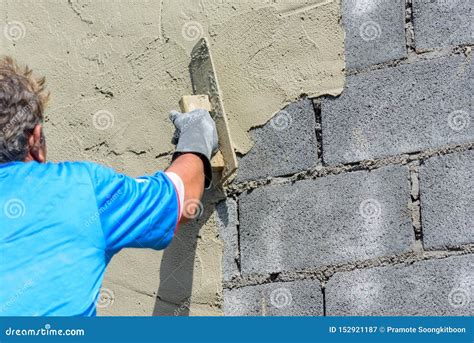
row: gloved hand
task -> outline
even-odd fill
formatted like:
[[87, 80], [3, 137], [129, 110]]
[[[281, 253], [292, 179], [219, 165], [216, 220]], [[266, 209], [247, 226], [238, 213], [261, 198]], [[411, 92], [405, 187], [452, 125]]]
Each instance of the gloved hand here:
[[212, 181], [212, 175], [211, 160], [218, 149], [218, 137], [215, 122], [211, 117], [209, 112], [203, 109], [197, 109], [189, 113], [181, 113], [176, 111], [170, 112], [170, 119], [176, 127], [176, 132], [173, 138], [173, 144], [177, 145], [173, 160], [183, 153], [194, 153], [200, 156], [204, 162], [205, 178], [205, 188], [208, 189]]

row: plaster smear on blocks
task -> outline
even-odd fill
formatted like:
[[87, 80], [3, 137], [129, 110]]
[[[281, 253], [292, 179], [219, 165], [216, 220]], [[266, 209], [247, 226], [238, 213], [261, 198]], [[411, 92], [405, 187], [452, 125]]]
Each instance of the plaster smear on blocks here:
[[264, 1], [260, 0], [230, 1], [205, 0], [192, 2], [185, 0], [165, 0], [162, 15], [162, 33], [164, 37], [180, 44], [190, 51], [197, 37], [210, 36], [212, 53], [214, 57], [235, 146], [240, 153], [245, 153], [253, 146], [248, 132], [250, 128], [263, 125], [277, 112], [304, 93], [312, 97], [324, 94], [337, 95], [341, 93], [344, 82], [344, 32], [338, 21], [340, 17], [340, 4], [339, 0], [299, 1]]

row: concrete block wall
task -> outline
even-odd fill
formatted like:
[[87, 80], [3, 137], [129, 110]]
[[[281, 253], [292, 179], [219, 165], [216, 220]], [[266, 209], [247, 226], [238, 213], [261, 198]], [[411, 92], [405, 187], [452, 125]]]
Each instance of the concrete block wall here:
[[267, 125], [252, 131], [256, 143], [253, 149], [240, 160], [240, 169], [234, 184], [230, 186], [228, 198], [218, 205], [218, 223], [224, 246], [223, 273], [224, 315], [474, 315], [474, 195], [474, 121], [472, 115], [472, 2], [459, 0], [356, 1], [343, 0], [343, 22], [346, 32], [346, 85], [341, 96], [299, 100], [281, 111]]
[[[259, 126], [251, 131], [255, 145], [240, 160], [240, 170], [225, 199], [209, 194], [200, 219], [181, 228], [170, 247], [163, 252], [125, 249], [113, 259], [105, 278], [98, 308], [101, 315], [239, 315], [432, 314], [472, 314], [472, 261], [473, 243], [472, 154], [474, 139], [472, 111], [472, 0], [338, 0], [314, 6], [318, 0], [284, 1], [206, 1], [206, 7], [197, 1], [0, 0], [0, 52], [14, 56], [47, 77], [52, 96], [45, 127], [51, 160], [93, 160], [135, 177], [168, 167], [172, 152], [171, 137], [174, 130], [166, 114], [176, 107], [181, 96], [193, 92], [188, 72], [189, 52], [201, 35], [210, 38], [236, 146], [248, 151], [247, 128]], [[339, 97], [302, 98], [282, 108], [301, 94], [339, 94], [343, 83], [343, 58], [346, 62], [344, 91]], [[338, 22], [340, 11], [345, 32], [345, 54], [342, 48], [343, 33]], [[279, 111], [265, 126], [261, 124]]]

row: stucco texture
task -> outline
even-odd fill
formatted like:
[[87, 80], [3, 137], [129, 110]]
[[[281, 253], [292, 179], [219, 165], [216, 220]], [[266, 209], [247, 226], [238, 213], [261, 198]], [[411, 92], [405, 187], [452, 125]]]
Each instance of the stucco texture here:
[[[39, 74], [45, 75], [52, 95], [45, 125], [50, 160], [88, 160], [101, 163], [133, 176], [152, 173], [167, 166], [173, 149], [171, 139], [174, 129], [168, 118], [169, 110], [176, 109], [181, 96], [193, 93], [188, 69], [190, 51], [199, 38], [208, 36], [214, 57], [236, 150], [245, 154], [252, 146], [249, 130], [264, 124], [276, 113], [303, 94], [313, 97], [324, 94], [337, 95], [342, 91], [344, 80], [344, 33], [340, 23], [340, 0], [298, 1], [248, 0], [244, 1], [194, 0], [93, 1], [89, 0], [30, 0], [14, 1], [0, 0], [0, 19], [2, 24], [0, 38], [0, 54], [9, 55], [30, 66]], [[218, 199], [211, 194], [207, 198], [205, 214], [197, 223], [182, 227], [171, 248], [164, 252], [127, 250], [114, 257], [104, 283], [105, 299], [98, 313], [114, 315], [204, 315], [221, 313], [222, 281], [221, 271], [222, 245], [216, 228], [214, 205]]]

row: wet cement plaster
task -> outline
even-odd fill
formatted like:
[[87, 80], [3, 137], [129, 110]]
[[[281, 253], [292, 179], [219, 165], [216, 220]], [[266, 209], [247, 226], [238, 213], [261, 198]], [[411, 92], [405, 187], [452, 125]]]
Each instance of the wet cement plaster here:
[[287, 104], [304, 94], [314, 97], [324, 94], [337, 95], [342, 91], [344, 80], [344, 61], [343, 50], [344, 32], [338, 21], [340, 17], [340, 1], [323, 0], [315, 1], [268, 1], [256, 0], [234, 1], [210, 1], [168, 0], [164, 2], [162, 17], [163, 39], [177, 42], [189, 51], [198, 37], [203, 35], [210, 37], [212, 53], [214, 57], [235, 146], [239, 152], [246, 153], [253, 145], [248, 133], [250, 128], [262, 125]]
[[[213, 0], [146, 0], [140, 1], [112, 0], [24, 0], [18, 1], [0, 0], [0, 54], [8, 54], [29, 65], [38, 73], [46, 75], [52, 95], [45, 125], [50, 160], [90, 160], [102, 163], [133, 176], [150, 173], [167, 166], [170, 157], [173, 128], [168, 119], [168, 112], [176, 107], [181, 96], [192, 92], [188, 68], [190, 51], [199, 38], [206, 36], [210, 40], [235, 145], [243, 154], [253, 146], [248, 133], [250, 128], [262, 125], [287, 104], [303, 94], [314, 96], [325, 94], [337, 95], [341, 92], [344, 81], [343, 31], [339, 23], [340, 1]], [[117, 256], [110, 267], [103, 286], [113, 294], [114, 302], [99, 309], [99, 313], [119, 315], [158, 315], [219, 314], [221, 305], [221, 264], [222, 248], [215, 224], [214, 199], [210, 199], [204, 216], [197, 224], [184, 226], [169, 251], [161, 252], [126, 250]]]

